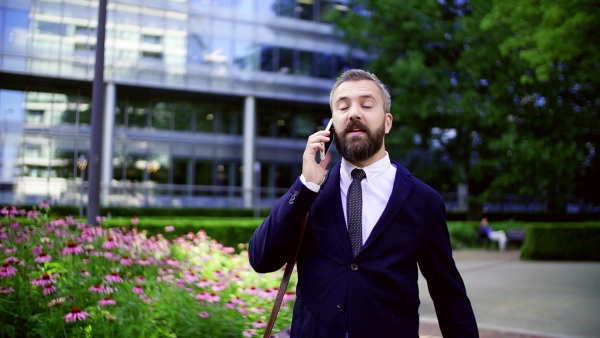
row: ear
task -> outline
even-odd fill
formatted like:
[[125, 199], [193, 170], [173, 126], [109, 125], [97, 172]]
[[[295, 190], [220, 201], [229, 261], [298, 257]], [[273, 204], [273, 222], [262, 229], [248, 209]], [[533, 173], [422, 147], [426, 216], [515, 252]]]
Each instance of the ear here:
[[390, 131], [392, 126], [393, 116], [391, 113], [386, 113], [385, 116], [385, 122], [384, 120], [385, 126], [385, 134], [388, 134]]

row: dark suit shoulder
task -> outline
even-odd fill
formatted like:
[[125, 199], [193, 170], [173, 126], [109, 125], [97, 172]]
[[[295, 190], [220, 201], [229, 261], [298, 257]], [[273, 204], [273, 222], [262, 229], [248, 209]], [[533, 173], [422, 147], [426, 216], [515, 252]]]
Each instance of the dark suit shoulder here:
[[423, 195], [432, 198], [441, 198], [439, 192], [434, 189], [426, 183], [415, 176], [405, 167], [396, 161], [392, 161], [392, 164], [396, 166], [397, 170], [396, 177], [397, 179], [406, 180], [411, 187], [411, 193], [415, 193], [419, 195]]

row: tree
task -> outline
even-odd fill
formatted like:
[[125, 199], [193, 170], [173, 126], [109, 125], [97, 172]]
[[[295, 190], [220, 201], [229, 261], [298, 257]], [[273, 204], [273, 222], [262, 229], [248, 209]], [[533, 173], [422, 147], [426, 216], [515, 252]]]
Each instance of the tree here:
[[599, 159], [595, 152], [599, 144], [600, 129], [598, 122], [600, 79], [600, 39], [596, 33], [600, 27], [598, 20], [600, 3], [584, 0], [566, 2], [557, 0], [502, 1], [496, 0], [481, 21], [481, 28], [484, 33], [504, 32], [499, 37], [497, 48], [502, 56], [510, 60], [510, 65], [518, 65], [521, 72], [513, 75], [511, 90], [497, 93], [508, 97], [512, 96], [515, 108], [509, 118], [510, 124], [502, 137], [492, 142], [491, 148], [499, 152], [506, 151], [508, 155], [502, 161], [503, 170], [499, 171], [492, 185], [492, 191], [516, 186], [520, 195], [541, 197], [551, 211], [562, 208], [567, 200], [575, 194], [591, 203], [599, 203], [599, 198], [591, 199], [581, 185], [600, 186], [600, 180], [592, 174], [598, 171]]
[[[396, 131], [385, 141], [392, 156], [402, 157], [411, 170], [439, 189], [461, 183], [468, 183], [471, 197], [470, 213], [473, 218], [479, 216], [481, 203], [514, 194], [530, 199], [534, 198], [553, 207], [560, 205], [575, 192], [577, 178], [581, 178], [582, 163], [595, 171], [599, 161], [594, 154], [599, 134], [596, 121], [599, 101], [593, 94], [597, 88], [597, 43], [593, 48], [584, 43], [598, 25], [592, 19], [596, 13], [582, 4], [564, 4], [557, 0], [541, 1], [551, 14], [536, 9], [540, 1], [494, 0], [418, 1], [369, 0], [353, 3], [360, 11], [351, 11], [335, 20], [344, 41], [374, 57], [369, 66], [391, 89]], [[561, 37], [573, 30], [584, 35], [568, 45], [569, 53], [547, 43], [548, 36]], [[540, 57], [534, 52], [544, 46]], [[563, 19], [565, 27], [557, 29]], [[578, 20], [564, 20], [566, 16]]]

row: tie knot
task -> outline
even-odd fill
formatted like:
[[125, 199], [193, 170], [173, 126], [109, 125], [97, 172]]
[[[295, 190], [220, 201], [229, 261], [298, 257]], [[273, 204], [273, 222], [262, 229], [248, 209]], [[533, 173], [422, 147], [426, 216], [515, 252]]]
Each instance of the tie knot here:
[[351, 171], [351, 176], [353, 180], [357, 180], [361, 181], [362, 179], [366, 178], [366, 173], [361, 169], [355, 169]]

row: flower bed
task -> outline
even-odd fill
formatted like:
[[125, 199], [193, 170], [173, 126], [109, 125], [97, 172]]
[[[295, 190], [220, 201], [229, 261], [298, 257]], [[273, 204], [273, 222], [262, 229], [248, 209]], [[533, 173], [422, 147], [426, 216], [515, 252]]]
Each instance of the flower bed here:
[[[143, 231], [138, 232], [135, 226], [108, 228], [87, 225], [70, 218], [50, 219], [48, 205], [44, 203], [27, 211], [9, 207], [1, 208], [0, 243], [0, 336], [7, 337], [219, 337], [261, 337], [277, 291], [281, 274], [260, 275], [251, 270], [244, 244], [240, 244], [241, 254], [236, 254], [234, 248], [224, 246], [208, 237], [203, 231], [171, 238], [168, 233], [148, 237]], [[294, 292], [289, 290], [274, 331], [282, 329], [291, 322], [291, 306], [295, 298]], [[294, 289], [295, 281], [293, 277], [290, 289]]]

